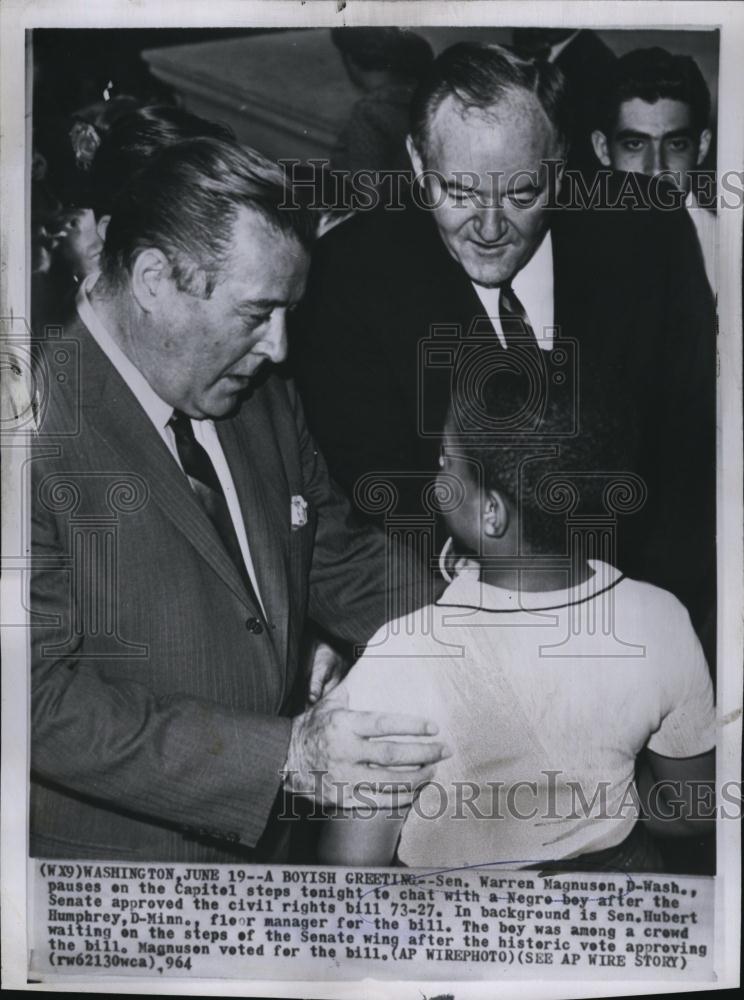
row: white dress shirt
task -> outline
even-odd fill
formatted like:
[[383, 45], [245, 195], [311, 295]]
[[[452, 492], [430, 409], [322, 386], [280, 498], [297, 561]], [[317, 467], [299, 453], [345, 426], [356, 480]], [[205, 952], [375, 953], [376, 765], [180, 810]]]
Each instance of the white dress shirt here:
[[699, 205], [693, 193], [689, 192], [686, 198], [685, 205], [695, 227], [702, 252], [707, 276], [712, 290], [716, 293], [717, 235], [717, 219], [715, 214]]
[[[537, 251], [524, 267], [512, 280], [511, 286], [524, 308], [540, 349], [548, 351], [553, 347], [554, 334], [553, 261], [551, 237], [549, 231], [544, 237]], [[506, 349], [506, 342], [500, 320], [500, 288], [486, 288], [473, 282], [474, 288], [502, 346]]]
[[[169, 424], [174, 411], [173, 407], [160, 398], [140, 371], [127, 357], [108, 332], [91, 304], [89, 295], [99, 275], [91, 274], [81, 283], [76, 302], [78, 315], [108, 359], [125, 382], [163, 440], [178, 466], [182, 469], [178, 454], [174, 432]], [[208, 454], [222, 488], [248, 574], [263, 611], [265, 613], [251, 556], [243, 517], [233, 480], [213, 421], [192, 419], [191, 423], [196, 439]]]

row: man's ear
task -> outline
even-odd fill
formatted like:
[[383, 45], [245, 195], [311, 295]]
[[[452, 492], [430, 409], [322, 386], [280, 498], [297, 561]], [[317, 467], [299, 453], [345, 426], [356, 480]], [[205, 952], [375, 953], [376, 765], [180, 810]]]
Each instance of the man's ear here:
[[601, 130], [594, 130], [591, 135], [591, 141], [595, 154], [602, 165], [606, 167], [611, 167], [611, 160], [609, 154], [609, 149], [607, 137]]
[[96, 226], [97, 233], [101, 241], [105, 243], [107, 229], [111, 218], [110, 214], [101, 216], [97, 221]]
[[485, 504], [483, 512], [483, 534], [489, 538], [500, 538], [505, 534], [509, 525], [510, 518], [508, 506], [503, 496], [499, 491], [491, 489], [485, 494]]
[[156, 309], [159, 303], [170, 290], [170, 265], [164, 254], [158, 248], [146, 248], [139, 252], [135, 259], [131, 272], [131, 286], [133, 295], [140, 306], [145, 312], [151, 312]]
[[408, 153], [415, 175], [419, 175], [424, 172], [424, 167], [422, 158], [414, 143], [412, 136], [410, 134], [406, 136], [406, 146]]
[[701, 133], [699, 142], [697, 160], [698, 167], [705, 159], [709, 150], [712, 137], [712, 133], [710, 129], [704, 129]]

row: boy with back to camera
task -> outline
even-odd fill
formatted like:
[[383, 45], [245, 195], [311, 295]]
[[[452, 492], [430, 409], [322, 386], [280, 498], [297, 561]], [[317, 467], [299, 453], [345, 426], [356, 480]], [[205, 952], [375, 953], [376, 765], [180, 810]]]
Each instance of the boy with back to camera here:
[[[440, 734], [454, 750], [410, 808], [388, 811], [338, 812], [326, 825], [320, 843], [320, 859], [327, 863], [457, 867], [499, 864], [513, 868], [548, 865], [578, 869], [663, 870], [663, 863], [645, 826], [666, 836], [701, 834], [711, 830], [710, 808], [714, 771], [714, 710], [712, 685], [703, 652], [684, 606], [669, 592], [622, 575], [611, 563], [613, 545], [604, 506], [613, 484], [622, 491], [634, 488], [617, 454], [620, 435], [596, 412], [591, 428], [566, 436], [567, 412], [555, 400], [546, 404], [535, 433], [467, 436], [467, 410], [456, 394], [445, 429], [438, 481], [444, 519], [452, 534], [439, 565], [450, 584], [434, 606], [381, 628], [342, 685], [353, 708], [422, 712], [439, 722]], [[507, 426], [526, 411], [524, 387], [503, 376], [483, 394], [488, 427]], [[563, 502], [573, 491], [576, 499], [569, 516], [600, 528], [571, 534]], [[644, 749], [653, 786], [635, 779], [637, 759]], [[649, 814], [648, 824], [637, 822], [642, 799]], [[674, 808], [672, 799], [698, 806]]]

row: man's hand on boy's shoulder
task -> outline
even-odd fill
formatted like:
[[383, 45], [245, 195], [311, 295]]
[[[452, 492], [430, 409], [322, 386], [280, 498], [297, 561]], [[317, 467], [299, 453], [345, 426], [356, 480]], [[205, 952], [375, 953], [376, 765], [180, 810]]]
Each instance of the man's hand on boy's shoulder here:
[[437, 724], [419, 717], [385, 712], [357, 711], [348, 708], [348, 691], [341, 685], [293, 720], [288, 755], [284, 770], [286, 790], [325, 804], [345, 808], [354, 804], [358, 792], [361, 788], [380, 809], [411, 803], [420, 786], [432, 779], [435, 765], [451, 753], [442, 741], [430, 739], [438, 733]]

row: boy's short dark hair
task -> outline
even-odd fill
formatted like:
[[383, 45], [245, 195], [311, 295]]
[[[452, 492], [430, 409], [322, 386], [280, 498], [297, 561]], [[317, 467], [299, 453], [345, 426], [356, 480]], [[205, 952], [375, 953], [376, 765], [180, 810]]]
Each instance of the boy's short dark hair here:
[[278, 232], [292, 237], [308, 250], [315, 236], [317, 222], [306, 209], [293, 207], [284, 170], [257, 152], [218, 139], [198, 138], [177, 143], [159, 151], [119, 194], [114, 204], [101, 259], [101, 269], [106, 281], [115, 286], [130, 269], [137, 254], [146, 247], [156, 247], [164, 253], [172, 266], [174, 279], [180, 290], [205, 299], [210, 296], [227, 262], [231, 248], [235, 221], [239, 210], [243, 207], [257, 212]]
[[620, 107], [624, 102], [637, 98], [652, 104], [663, 98], [679, 101], [690, 107], [693, 128], [698, 135], [708, 127], [711, 109], [711, 101], [709, 88], [695, 60], [690, 56], [670, 53], [659, 47], [633, 50], [617, 60], [600, 105], [601, 120], [597, 123], [609, 137], [617, 124]]
[[561, 143], [565, 145], [571, 132], [570, 97], [565, 78], [558, 67], [545, 61], [525, 59], [510, 50], [500, 46], [473, 42], [462, 42], [449, 47], [437, 57], [413, 96], [411, 107], [411, 134], [418, 151], [423, 152], [426, 148], [429, 125], [437, 109], [448, 96], [455, 96], [465, 109], [487, 110], [506, 98], [515, 90], [523, 90], [535, 96], [555, 130]]
[[[566, 515], [562, 501], [575, 491], [576, 504], [573, 513], [589, 516], [607, 514], [604, 502], [608, 488], [620, 485], [622, 474], [633, 469], [629, 458], [636, 432], [632, 406], [625, 407], [630, 417], [621, 427], [609, 417], [609, 409], [598, 397], [596, 405], [582, 397], [582, 420], [577, 431], [565, 396], [541, 399], [538, 407], [529, 401], [528, 381], [512, 374], [500, 373], [487, 381], [480, 394], [476, 409], [488, 427], [495, 430], [493, 435], [472, 435], [472, 400], [463, 398], [463, 392], [456, 390], [450, 409], [448, 427], [457, 451], [481, 469], [481, 485], [486, 490], [497, 490], [519, 511], [522, 537], [532, 551], [547, 554], [566, 554]], [[526, 410], [540, 410], [536, 419], [523, 420]]]

